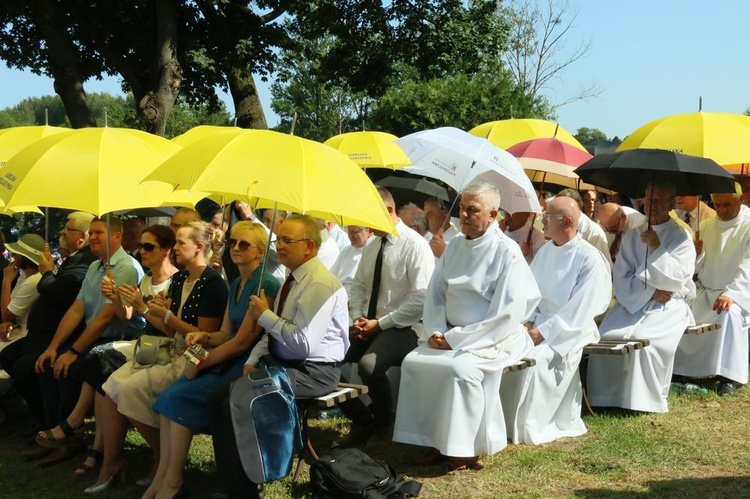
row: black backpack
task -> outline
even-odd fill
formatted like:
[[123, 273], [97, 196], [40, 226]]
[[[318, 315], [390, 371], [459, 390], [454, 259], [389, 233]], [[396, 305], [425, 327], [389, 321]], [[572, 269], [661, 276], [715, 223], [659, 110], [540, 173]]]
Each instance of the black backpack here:
[[375, 460], [357, 448], [333, 448], [329, 456], [324, 456], [311, 464], [310, 481], [317, 492], [327, 499], [346, 499], [353, 498], [382, 499], [414, 497], [418, 496], [422, 486], [419, 482], [405, 480], [401, 475], [397, 474], [389, 464], [383, 461]]

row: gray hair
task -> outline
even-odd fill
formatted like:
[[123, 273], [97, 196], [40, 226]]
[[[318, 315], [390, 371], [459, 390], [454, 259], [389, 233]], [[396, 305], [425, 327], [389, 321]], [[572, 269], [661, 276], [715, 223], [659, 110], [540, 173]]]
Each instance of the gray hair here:
[[466, 187], [461, 194], [462, 196], [466, 195], [477, 196], [481, 198], [485, 206], [486, 207], [491, 210], [500, 210], [501, 197], [498, 189], [494, 186], [485, 182], [475, 182]]
[[646, 186], [644, 190], [651, 188], [651, 189], [656, 188], [660, 188], [668, 191], [673, 200], [676, 196], [676, 190], [674, 185], [670, 182], [663, 180], [654, 180], [656, 181], [649, 182]]
[[411, 202], [402, 206], [398, 211], [399, 217], [401, 217], [401, 213], [412, 211], [412, 223], [421, 227], [426, 233], [429, 229], [429, 225], [425, 214], [423, 210], [413, 202]]
[[711, 193], [710, 195], [712, 202], [715, 202], [715, 196], [721, 194], [725, 194], [730, 195], [733, 199], [737, 200], [741, 200], [743, 195], [735, 192], [733, 193]]
[[298, 222], [302, 227], [302, 232], [305, 238], [313, 241], [317, 249], [319, 249], [322, 243], [321, 229], [319, 227], [317, 220], [321, 220], [304, 214], [291, 214], [285, 221], [285, 223], [290, 222]]
[[75, 211], [68, 215], [67, 219], [72, 222], [75, 229], [83, 232], [88, 234], [89, 228], [91, 221], [95, 218], [93, 214], [81, 211]]

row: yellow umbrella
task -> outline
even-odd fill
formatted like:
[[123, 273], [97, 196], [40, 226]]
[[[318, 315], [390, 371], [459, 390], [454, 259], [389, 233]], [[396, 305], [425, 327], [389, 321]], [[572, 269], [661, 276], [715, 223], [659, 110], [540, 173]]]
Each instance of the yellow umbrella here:
[[0, 201], [12, 208], [25, 205], [38, 205], [85, 211], [99, 215], [118, 210], [158, 206], [170, 195], [172, 188], [163, 184], [141, 185], [140, 180], [168, 157], [180, 150], [180, 146], [164, 138], [137, 130], [114, 128], [84, 128], [55, 134], [38, 140], [15, 154], [0, 170]]
[[393, 170], [412, 164], [404, 151], [392, 141], [399, 139], [394, 134], [376, 131], [356, 131], [337, 135], [328, 139], [323, 143], [342, 152], [362, 168], [387, 168]]
[[244, 198], [250, 200], [253, 207], [260, 208], [277, 207], [281, 209], [308, 214], [335, 221], [342, 225], [363, 225], [394, 233], [395, 228], [375, 187], [362, 170], [342, 153], [320, 143], [298, 137], [267, 130], [228, 129], [197, 140], [171, 157], [144, 179], [144, 185], [153, 180], [166, 182], [178, 189], [196, 190], [225, 196], [229, 199]]
[[[740, 170], [741, 163], [750, 163], [750, 117], [738, 114], [701, 112], [676, 115], [657, 119], [637, 129], [624, 140], [616, 150], [621, 151], [639, 148], [664, 149], [689, 155], [712, 159], [720, 165], [739, 165], [733, 169]], [[731, 166], [728, 171], [735, 173]]]
[[218, 131], [224, 131], [230, 129], [239, 129], [236, 127], [205, 125], [200, 125], [190, 129], [184, 133], [171, 139], [174, 142], [183, 147], [191, 144], [197, 140], [210, 135]]
[[567, 131], [555, 123], [548, 121], [536, 119], [507, 119], [482, 124], [469, 130], [469, 134], [485, 138], [500, 148], [505, 149], [525, 141], [541, 138], [550, 138], [554, 137], [564, 142], [586, 151], [585, 147]]
[[4, 165], [10, 157], [28, 145], [44, 137], [58, 133], [71, 130], [66, 128], [44, 125], [42, 126], [23, 126], [0, 129], [0, 166]]

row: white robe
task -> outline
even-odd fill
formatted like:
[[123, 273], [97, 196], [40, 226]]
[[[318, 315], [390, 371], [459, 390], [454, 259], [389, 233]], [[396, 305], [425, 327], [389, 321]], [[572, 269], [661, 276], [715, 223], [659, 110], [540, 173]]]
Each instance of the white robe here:
[[[593, 406], [618, 407], [647, 412], [668, 412], [667, 397], [671, 380], [675, 351], [686, 327], [694, 321], [687, 302], [695, 296], [695, 287], [692, 280], [696, 256], [689, 232], [671, 219], [653, 228], [660, 238], [660, 247], [646, 256], [647, 246], [639, 239], [648, 226], [642, 225], [624, 233], [619, 255], [614, 265], [614, 283], [617, 302], [605, 317], [599, 329], [602, 337], [650, 339], [649, 346], [622, 356], [606, 355], [592, 355], [589, 360], [587, 383], [589, 399]], [[651, 298], [657, 289], [674, 292], [672, 298], [663, 306]]]
[[587, 430], [581, 416], [582, 388], [578, 372], [583, 347], [600, 339], [594, 317], [605, 311], [611, 299], [612, 289], [609, 268], [601, 252], [578, 236], [562, 246], [555, 246], [551, 240], [540, 251], [530, 266], [543, 297], [530, 321], [545, 339], [525, 356], [538, 361], [533, 368], [506, 374], [503, 379], [501, 395], [509, 438], [512, 442], [537, 445], [565, 437], [573, 437], [585, 434]]
[[601, 226], [589, 219], [585, 214], [581, 213], [579, 218], [577, 230], [580, 236], [601, 252], [611, 269], [612, 266], [612, 262], [609, 250], [609, 243], [605, 233]]
[[466, 457], [496, 453], [508, 444], [499, 393], [503, 367], [518, 362], [531, 347], [532, 343], [522, 324], [530, 317], [540, 298], [537, 286], [517, 244], [505, 236], [495, 224], [482, 236], [471, 241], [461, 236], [452, 239], [438, 263], [428, 288], [424, 310], [425, 335], [443, 332], [452, 350], [431, 349], [423, 342], [403, 360], [399, 398], [394, 433], [395, 441], [437, 448], [444, 455]]
[[[719, 375], [743, 384], [748, 383], [748, 337], [745, 328], [746, 317], [750, 314], [750, 216], [742, 211], [736, 218], [725, 222], [716, 217], [702, 222], [700, 228], [703, 250], [697, 261], [698, 288], [696, 298], [690, 307], [697, 323], [718, 323], [722, 325], [721, 329], [698, 335], [683, 335], [675, 356], [674, 373], [682, 376], [701, 377]], [[726, 295], [735, 302], [728, 311], [718, 314], [712, 308], [719, 295]]]
[[521, 248], [528, 241], [530, 227], [531, 231], [531, 254], [525, 257], [528, 264], [530, 263], [542, 247], [546, 242], [543, 232], [535, 227], [531, 229], [531, 224], [530, 219], [524, 226], [513, 231], [506, 231], [506, 235], [518, 243]]

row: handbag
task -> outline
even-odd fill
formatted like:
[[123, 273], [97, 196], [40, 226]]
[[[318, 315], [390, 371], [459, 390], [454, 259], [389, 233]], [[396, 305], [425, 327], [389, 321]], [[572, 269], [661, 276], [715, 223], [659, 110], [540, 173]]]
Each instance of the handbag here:
[[138, 364], [142, 367], [154, 365], [166, 365], [172, 362], [175, 352], [175, 339], [162, 336], [147, 335], [143, 335], [135, 343], [133, 355], [133, 362]]
[[296, 451], [303, 446], [299, 417], [295, 397], [286, 371], [281, 365], [262, 365], [247, 376], [242, 376], [232, 383], [230, 390], [230, 409], [239, 453], [245, 473], [253, 483], [260, 484], [283, 478], [290, 473]]

